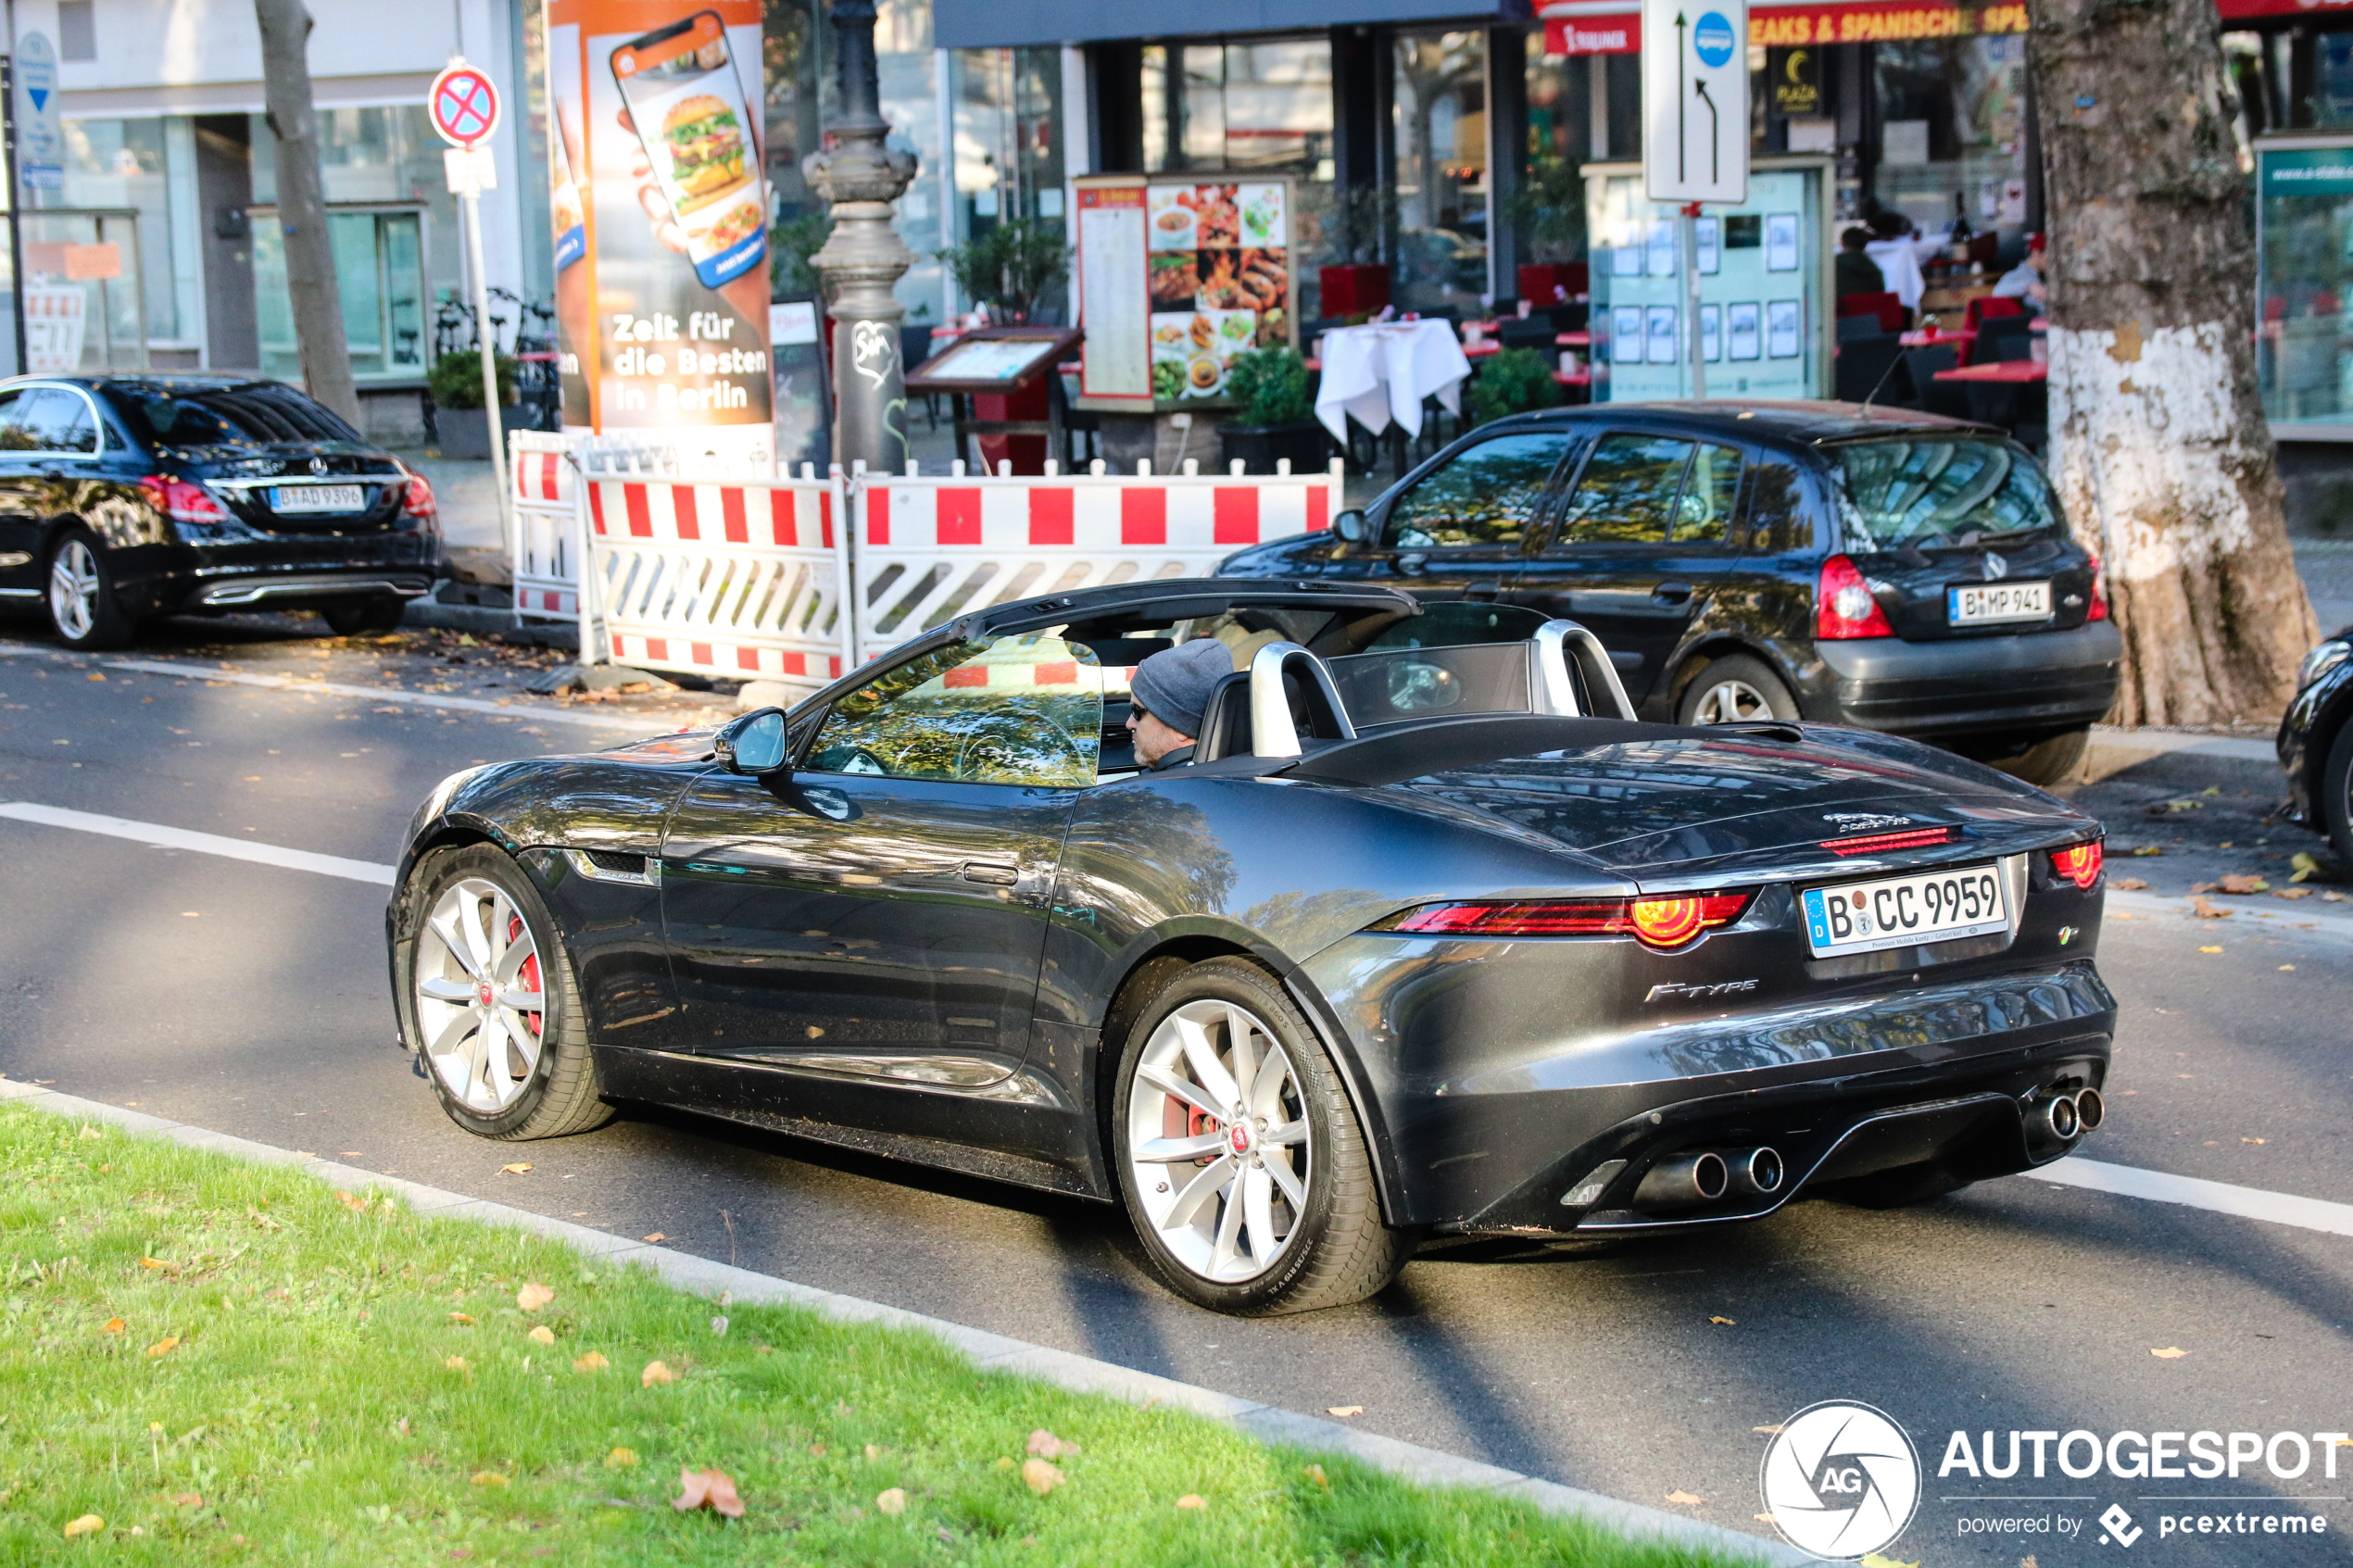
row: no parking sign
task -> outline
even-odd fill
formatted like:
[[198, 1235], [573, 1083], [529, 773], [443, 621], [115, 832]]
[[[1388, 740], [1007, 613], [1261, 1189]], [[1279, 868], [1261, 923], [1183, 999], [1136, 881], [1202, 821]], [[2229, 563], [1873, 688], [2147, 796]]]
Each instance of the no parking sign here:
[[500, 110], [499, 95], [490, 78], [477, 68], [454, 63], [436, 77], [430, 90], [428, 101], [430, 119], [438, 134], [455, 146], [470, 149], [491, 134], [498, 121]]

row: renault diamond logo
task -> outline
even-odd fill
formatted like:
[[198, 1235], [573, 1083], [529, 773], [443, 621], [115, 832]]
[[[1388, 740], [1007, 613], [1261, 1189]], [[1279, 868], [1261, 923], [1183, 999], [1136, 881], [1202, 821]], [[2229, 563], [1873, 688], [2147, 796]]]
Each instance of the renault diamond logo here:
[[1882, 1550], [1899, 1538], [1909, 1524], [1919, 1499], [1921, 1472], [1918, 1455], [1906, 1432], [1887, 1415], [1870, 1406], [1846, 1401], [1828, 1401], [1809, 1407], [1789, 1419], [1768, 1446], [1760, 1473], [1760, 1493], [1779, 1532], [1799, 1549], [1822, 1559], [1853, 1561]]
[[1989, 554], [1983, 558], [1982, 569], [1984, 579], [1988, 581], [1997, 581], [2006, 578], [2008, 572], [2009, 565], [2006, 558], [1997, 554]]

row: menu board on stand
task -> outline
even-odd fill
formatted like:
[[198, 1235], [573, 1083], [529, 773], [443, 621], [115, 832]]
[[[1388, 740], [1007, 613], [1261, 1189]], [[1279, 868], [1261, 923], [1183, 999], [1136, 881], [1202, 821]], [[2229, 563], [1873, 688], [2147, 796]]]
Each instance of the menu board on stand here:
[[1297, 347], [1290, 227], [1294, 194], [1288, 180], [1203, 182], [1134, 176], [1105, 176], [1077, 180], [1077, 282], [1087, 348], [1076, 407], [1105, 411], [1167, 412], [1230, 407], [1227, 380], [1234, 358], [1257, 347]]

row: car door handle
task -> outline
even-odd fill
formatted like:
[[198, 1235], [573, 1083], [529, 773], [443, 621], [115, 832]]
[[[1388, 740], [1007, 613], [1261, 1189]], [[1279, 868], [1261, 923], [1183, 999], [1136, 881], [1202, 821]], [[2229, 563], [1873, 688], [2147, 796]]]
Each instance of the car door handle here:
[[964, 863], [961, 871], [964, 880], [994, 885], [1013, 886], [1019, 884], [1018, 869], [1011, 864], [974, 861]]
[[1662, 582], [1655, 586], [1651, 596], [1654, 599], [1666, 604], [1681, 604], [1689, 601], [1692, 597], [1693, 590], [1692, 583], [1677, 581]]
[[1408, 576], [1419, 576], [1425, 573], [1427, 566], [1427, 557], [1419, 553], [1409, 553], [1397, 556], [1394, 568], [1402, 574]]

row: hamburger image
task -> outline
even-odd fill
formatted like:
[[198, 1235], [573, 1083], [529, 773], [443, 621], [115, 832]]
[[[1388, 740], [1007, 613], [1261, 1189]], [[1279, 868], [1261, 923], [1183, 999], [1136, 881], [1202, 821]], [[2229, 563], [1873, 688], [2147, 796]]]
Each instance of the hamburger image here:
[[722, 99], [705, 93], [680, 99], [665, 115], [660, 133], [669, 154], [671, 178], [680, 193], [678, 206], [681, 216], [716, 201], [746, 179], [746, 145], [738, 116]]

